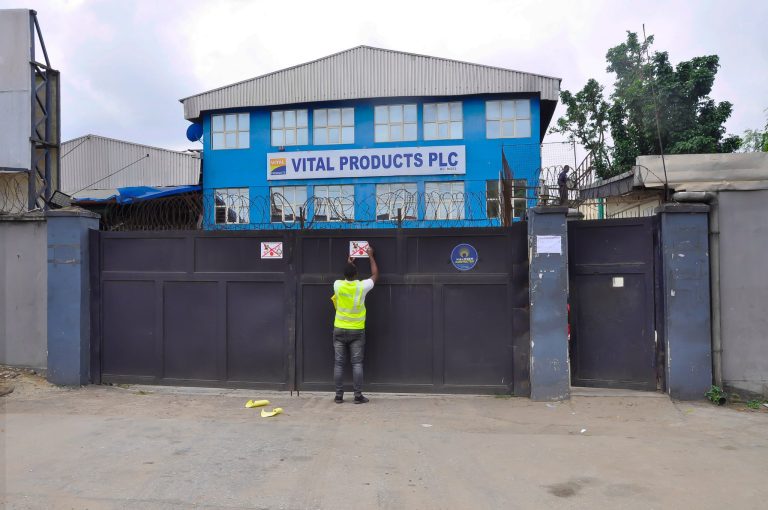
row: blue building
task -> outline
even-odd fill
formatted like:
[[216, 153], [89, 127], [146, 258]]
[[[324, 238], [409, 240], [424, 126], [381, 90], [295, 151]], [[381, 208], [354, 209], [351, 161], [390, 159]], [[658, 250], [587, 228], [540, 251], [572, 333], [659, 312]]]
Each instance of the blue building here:
[[522, 217], [531, 197], [527, 190], [536, 185], [541, 164], [540, 144], [553, 115], [559, 93], [560, 79], [505, 69], [364, 46], [360, 46], [324, 58], [182, 99], [186, 119], [203, 127], [203, 186], [206, 228], [290, 228], [311, 222], [313, 228], [364, 227], [407, 227], [499, 225], [504, 207], [499, 177], [511, 177], [514, 189], [507, 203], [509, 217]]

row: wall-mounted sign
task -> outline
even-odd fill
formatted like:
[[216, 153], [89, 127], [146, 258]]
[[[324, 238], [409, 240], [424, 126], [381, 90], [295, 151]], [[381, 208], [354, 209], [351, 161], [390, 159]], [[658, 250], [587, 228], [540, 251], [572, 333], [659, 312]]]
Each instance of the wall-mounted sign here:
[[261, 259], [283, 259], [283, 242], [261, 242]]
[[465, 146], [433, 146], [429, 147], [411, 147], [290, 152], [267, 153], [267, 180], [312, 179], [355, 177], [406, 176], [435, 175], [446, 174], [453, 175], [466, 173]]
[[451, 251], [451, 262], [455, 268], [461, 271], [467, 271], [474, 268], [478, 261], [478, 254], [476, 249], [472, 246], [468, 244], [459, 244]]
[[350, 241], [349, 250], [349, 256], [353, 258], [368, 258], [367, 250], [370, 244], [366, 241]]
[[536, 254], [562, 254], [562, 237], [558, 235], [546, 235], [544, 236], [536, 236]]

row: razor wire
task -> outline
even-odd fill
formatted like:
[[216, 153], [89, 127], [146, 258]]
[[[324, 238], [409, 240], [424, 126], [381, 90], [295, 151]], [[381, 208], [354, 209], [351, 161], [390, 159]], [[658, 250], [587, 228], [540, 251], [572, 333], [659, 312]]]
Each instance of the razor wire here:
[[[352, 229], [386, 227], [452, 228], [461, 227], [485, 227], [505, 225], [525, 218], [528, 207], [560, 204], [557, 176], [563, 167], [541, 169], [528, 179], [461, 181], [466, 186], [483, 187], [485, 191], [412, 191], [398, 189], [378, 194], [356, 194], [352, 196], [321, 197], [313, 196], [299, 202], [267, 187], [212, 190], [126, 204], [80, 204], [102, 215], [101, 223], [104, 230], [198, 230], [313, 229]], [[569, 189], [569, 198], [576, 202], [575, 190]]]
[[22, 214], [28, 211], [28, 174], [20, 172], [8, 172], [6, 173], [0, 173], [0, 214], [5, 215], [15, 215]]

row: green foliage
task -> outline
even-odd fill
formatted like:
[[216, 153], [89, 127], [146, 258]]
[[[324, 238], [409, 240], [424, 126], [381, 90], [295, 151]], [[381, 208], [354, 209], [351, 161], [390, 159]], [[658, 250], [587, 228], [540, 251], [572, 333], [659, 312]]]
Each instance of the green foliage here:
[[751, 400], [746, 403], [747, 407], [751, 409], [759, 409], [762, 402], [761, 400]]
[[[654, 40], [652, 36], [641, 42], [636, 33], [628, 32], [626, 41], [608, 50], [606, 55], [607, 71], [615, 75], [613, 92], [607, 101], [603, 96], [603, 86], [591, 78], [582, 90], [573, 95], [567, 90], [561, 91], [561, 100], [566, 107], [566, 113], [550, 131], [568, 135], [594, 153], [601, 164], [597, 169], [600, 176], [609, 177], [627, 170], [634, 165], [636, 156], [660, 154], [659, 136], [666, 154], [709, 153], [733, 152], [738, 149], [741, 141], [738, 136], [726, 136], [724, 124], [732, 112], [732, 104], [726, 101], [717, 103], [709, 97], [719, 65], [719, 57], [715, 55], [696, 57], [673, 66], [667, 52], [648, 52]], [[605, 135], [609, 130], [612, 143], [610, 148]]]
[[596, 80], [590, 79], [582, 90], [573, 95], [567, 90], [561, 91], [561, 100], [566, 109], [566, 116], [559, 119], [550, 132], [567, 134], [571, 140], [579, 143], [595, 155], [595, 164], [599, 174], [606, 173], [610, 166], [610, 162], [605, 143], [608, 126], [609, 104], [604, 100], [603, 87]]
[[[741, 152], [768, 152], [768, 115], [767, 115], [765, 128], [762, 130], [757, 129], [753, 130], [749, 129], [745, 131], [742, 137], [742, 143], [740, 149]], [[768, 114], [768, 108], [764, 111]]]
[[711, 402], [719, 405], [723, 403], [725, 399], [729, 396], [718, 386], [712, 385], [710, 390], [705, 393], [705, 395]]

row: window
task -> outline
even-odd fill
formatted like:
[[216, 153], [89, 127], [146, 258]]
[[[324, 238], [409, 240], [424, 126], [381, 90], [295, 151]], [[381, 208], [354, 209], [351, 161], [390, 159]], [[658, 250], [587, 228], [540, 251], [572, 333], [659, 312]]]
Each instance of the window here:
[[271, 145], [278, 147], [308, 144], [308, 123], [307, 110], [288, 110], [284, 111], [273, 111], [271, 115]]
[[425, 184], [425, 220], [432, 220], [459, 219], [464, 219], [464, 204], [465, 200], [464, 191], [464, 182], [429, 182]]
[[249, 148], [249, 113], [241, 113], [237, 114], [212, 115], [212, 149], [224, 149]]
[[518, 218], [524, 218], [527, 207], [527, 181], [524, 179], [514, 179], [514, 186], [512, 202], [513, 212], [513, 217]]
[[[498, 180], [488, 180], [486, 183], [486, 197], [487, 217], [502, 219], [504, 208], [509, 204], [509, 200], [505, 200], [505, 191], [503, 188], [504, 184]], [[516, 179], [513, 181], [508, 181], [510, 186], [508, 193], [511, 193], [512, 217], [523, 218], [527, 207], [527, 181], [524, 179]]]
[[[293, 222], [298, 220], [301, 213], [300, 208], [305, 208], [307, 199], [307, 190], [306, 186], [285, 186], [283, 187], [271, 187], [270, 192], [271, 216], [271, 222]], [[306, 208], [303, 215], [306, 217]]]
[[424, 140], [450, 139], [461, 139], [463, 136], [463, 125], [462, 102], [452, 102], [450, 103], [438, 103], [424, 104]]
[[388, 105], [375, 107], [375, 142], [388, 142], [417, 140], [417, 107], [414, 103], [405, 105]]
[[314, 219], [317, 221], [350, 221], [354, 220], [354, 185], [337, 185], [335, 186], [314, 186]]
[[314, 137], [313, 142], [315, 145], [338, 144], [349, 144], [354, 143], [354, 108], [333, 108], [329, 109], [318, 109], [313, 111]]
[[401, 209], [402, 219], [407, 220], [413, 220], [417, 219], [417, 187], [416, 183], [393, 183], [389, 184], [376, 184], [376, 217], [377, 221], [397, 220], [398, 216], [398, 209]]
[[501, 181], [497, 180], [488, 180], [486, 183], [486, 202], [487, 218], [501, 218], [501, 198], [502, 194], [501, 185]]
[[248, 188], [225, 188], [214, 190], [215, 204], [215, 224], [242, 224], [249, 223], [249, 210], [250, 204]]
[[531, 135], [531, 123], [530, 100], [519, 100], [486, 101], [486, 134], [488, 139], [505, 138], [529, 138]]

